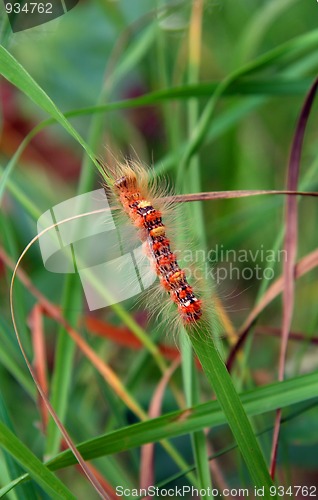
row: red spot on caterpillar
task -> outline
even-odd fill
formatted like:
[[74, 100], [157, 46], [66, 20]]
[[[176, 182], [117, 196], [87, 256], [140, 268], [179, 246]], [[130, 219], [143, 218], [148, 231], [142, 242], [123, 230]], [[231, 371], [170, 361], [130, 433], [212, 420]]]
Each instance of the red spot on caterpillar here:
[[153, 222], [161, 219], [161, 215], [162, 215], [160, 211], [154, 210], [152, 213], [148, 213], [145, 217], [145, 221], [148, 222]]
[[164, 248], [168, 245], [169, 245], [169, 240], [166, 238], [162, 238], [161, 241], [153, 242], [152, 248], [154, 252], [162, 252]]

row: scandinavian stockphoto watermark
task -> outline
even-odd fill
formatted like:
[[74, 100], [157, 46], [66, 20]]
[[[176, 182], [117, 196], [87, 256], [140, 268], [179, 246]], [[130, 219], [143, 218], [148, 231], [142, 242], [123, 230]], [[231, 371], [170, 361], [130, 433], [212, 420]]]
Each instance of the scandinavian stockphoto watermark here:
[[[56, 205], [42, 214], [37, 223], [37, 230], [42, 258], [45, 268], [52, 273], [77, 273], [81, 282], [89, 309], [96, 310], [134, 297], [150, 287], [158, 277], [139, 238], [137, 229], [130, 224], [122, 225], [117, 223], [103, 188], [88, 193], [77, 196]], [[224, 281], [234, 281], [271, 280], [274, 276], [273, 264], [285, 262], [287, 258], [285, 250], [274, 251], [266, 249], [263, 244], [257, 249], [228, 249], [221, 243], [207, 250], [194, 250], [188, 247], [182, 251], [173, 249], [179, 263], [182, 267], [189, 281], [212, 280], [218, 284]]]
[[152, 268], [143, 247], [137, 237], [135, 228], [128, 226], [122, 227], [116, 224], [103, 188], [67, 200], [46, 211], [38, 220], [37, 227], [40, 249], [44, 265], [47, 270], [54, 273], [77, 273], [81, 281], [88, 306], [91, 311], [114, 304], [135, 296], [150, 287], [156, 279], [156, 274]]
[[197, 279], [211, 279], [218, 284], [224, 281], [238, 281], [242, 280], [246, 281], [257, 280], [273, 280], [275, 273], [274, 268], [274, 264], [287, 262], [287, 252], [283, 249], [278, 250], [266, 249], [262, 243], [258, 248], [250, 249], [231, 249], [227, 248], [222, 244], [216, 244], [214, 247], [207, 250], [199, 249], [195, 250], [187, 249], [177, 253], [179, 258], [185, 263], [187, 276]]
[[31, 1], [27, 0], [3, 0], [5, 11], [7, 15], [13, 32], [17, 32], [22, 31], [44, 24], [65, 14], [76, 6], [79, 2], [79, 0], [53, 0], [49, 1], [43, 0], [35, 0]]

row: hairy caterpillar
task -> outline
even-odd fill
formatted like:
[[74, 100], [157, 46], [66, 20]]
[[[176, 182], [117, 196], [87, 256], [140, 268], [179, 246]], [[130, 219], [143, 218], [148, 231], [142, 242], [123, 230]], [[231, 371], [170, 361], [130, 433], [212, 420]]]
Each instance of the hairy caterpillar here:
[[139, 230], [139, 237], [143, 241], [146, 253], [151, 262], [160, 282], [162, 290], [166, 291], [176, 306], [178, 314], [184, 325], [194, 326], [202, 319], [202, 299], [198, 297], [193, 288], [189, 283], [185, 272], [179, 265], [175, 254], [171, 249], [171, 244], [165, 223], [158, 194], [158, 187], [154, 181], [150, 182], [148, 172], [139, 162], [126, 160], [125, 162], [118, 163], [111, 169], [107, 168], [103, 163], [99, 162], [108, 180], [108, 184], [103, 184], [105, 190], [108, 195], [110, 190], [131, 221]]

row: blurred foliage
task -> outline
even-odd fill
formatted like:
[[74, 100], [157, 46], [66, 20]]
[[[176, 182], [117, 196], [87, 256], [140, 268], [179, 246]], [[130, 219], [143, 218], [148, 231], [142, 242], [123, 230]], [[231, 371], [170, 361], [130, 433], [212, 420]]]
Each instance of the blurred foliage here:
[[[131, 153], [133, 148], [143, 161], [163, 170], [178, 194], [183, 188], [177, 176], [181, 154], [190, 138], [188, 108], [195, 101], [200, 117], [210, 97], [203, 94], [189, 98], [154, 99], [150, 106], [81, 115], [82, 108], [131, 99], [172, 87], [189, 88], [188, 37], [192, 2], [183, 2], [175, 7], [167, 1], [143, 1], [82, 0], [74, 9], [56, 21], [13, 35], [2, 25], [2, 43], [44, 90], [62, 112], [79, 111], [70, 121], [96, 155], [108, 156], [105, 147], [116, 153]], [[204, 141], [198, 152], [200, 190], [284, 189], [290, 147], [297, 119], [307, 88], [292, 92], [288, 82], [313, 81], [318, 69], [318, 42], [290, 60], [280, 60], [242, 79], [261, 83], [268, 91], [220, 96]], [[29, 143], [9, 177], [0, 220], [2, 247], [14, 262], [36, 232], [36, 222], [39, 215], [54, 205], [77, 194], [78, 189], [89, 190], [100, 185], [100, 177], [77, 143], [60, 125], [49, 125]], [[203, 13], [201, 58], [198, 83], [217, 83], [248, 63], [293, 39], [317, 29], [318, 3], [293, 0], [243, 0], [205, 0]], [[244, 267], [273, 265], [275, 279], [282, 273], [282, 262], [265, 263], [261, 252], [282, 248], [284, 197], [261, 197], [201, 202], [207, 247], [215, 251], [216, 261], [210, 264], [216, 269], [228, 265], [221, 255], [230, 250], [250, 252], [248, 262], [233, 262], [240, 276], [217, 283], [216, 290], [236, 330], [269, 284], [268, 280], [242, 279]], [[8, 301], [11, 271], [2, 265], [0, 340], [0, 389], [8, 417], [0, 419], [40, 458], [60, 445], [57, 431], [49, 430], [50, 446], [44, 433], [39, 432], [39, 409], [36, 393], [14, 337]], [[61, 377], [65, 369], [66, 387], [61, 411], [76, 443], [131, 424], [137, 419], [105, 384], [84, 356], [69, 351], [69, 366], [59, 367]], [[160, 378], [159, 371], [147, 350], [136, 351], [90, 333], [82, 327], [83, 335], [103, 360], [111, 365], [146, 412]], [[289, 378], [318, 369], [317, 348], [309, 340], [317, 331], [317, 269], [297, 281], [293, 329], [304, 334], [305, 342], [291, 341], [286, 371]], [[284, 424], [279, 465], [286, 478], [297, 474], [299, 484], [308, 484], [311, 470], [317, 471], [317, 412], [315, 408]], [[48, 115], [2, 78], [0, 83], [1, 121], [0, 164], [4, 168], [30, 130]], [[251, 338], [233, 378], [237, 389], [246, 390], [277, 380], [279, 338], [258, 335]], [[38, 248], [34, 245], [22, 264], [37, 288], [55, 304], [63, 305], [77, 320], [81, 313], [72, 299], [73, 284], [65, 288], [66, 276], [50, 273], [44, 269]], [[135, 450], [96, 460], [94, 464], [111, 484], [138, 485], [140, 456]], [[316, 127], [317, 103], [309, 121], [302, 157], [300, 189], [318, 191]], [[316, 224], [318, 208], [315, 198], [299, 199], [299, 235], [298, 258], [317, 248]], [[27, 319], [36, 300], [17, 282], [15, 292], [21, 337], [31, 359], [33, 350]], [[220, 463], [226, 479], [233, 486], [244, 487], [243, 478], [249, 485], [246, 470], [233, 450]], [[53, 320], [45, 319], [49, 382], [56, 376], [56, 340], [58, 329]], [[58, 475], [79, 499], [92, 494], [89, 486], [76, 469], [60, 471]], [[166, 451], [157, 447], [155, 481], [163, 480], [179, 470]], [[276, 327], [281, 325], [281, 298], [276, 298], [260, 315], [258, 324]], [[33, 481], [16, 487], [9, 498], [47, 498]], [[22, 473], [14, 470], [4, 452], [0, 456], [1, 488]], [[189, 465], [195, 460], [190, 438], [186, 435], [172, 442]], [[211, 431], [211, 442], [221, 449], [231, 443], [227, 426]], [[123, 303], [140, 326], [145, 326], [145, 316], [135, 300]], [[122, 323], [115, 312], [108, 309], [96, 312], [98, 319], [118, 326]], [[175, 397], [169, 388], [164, 397], [162, 415], [178, 408]], [[212, 392], [199, 371], [200, 402], [211, 400]], [[256, 432], [273, 422], [273, 414], [252, 417]], [[166, 331], [149, 333], [152, 340], [175, 347]], [[271, 83], [278, 76], [287, 84], [279, 95], [271, 94]], [[259, 440], [269, 460], [271, 437], [269, 432]], [[182, 377], [178, 371], [172, 380], [182, 388]], [[182, 477], [176, 484], [188, 484], [189, 479]], [[228, 352], [226, 338], [223, 349]]]

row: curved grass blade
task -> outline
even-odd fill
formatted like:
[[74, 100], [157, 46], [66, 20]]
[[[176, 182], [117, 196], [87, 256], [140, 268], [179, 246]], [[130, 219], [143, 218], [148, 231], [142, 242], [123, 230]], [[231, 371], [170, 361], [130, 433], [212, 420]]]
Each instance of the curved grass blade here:
[[[120, 429], [77, 445], [86, 460], [90, 460], [101, 456], [119, 452], [151, 442], [156, 442], [164, 437], [171, 438], [214, 426], [225, 425], [227, 421], [218, 401], [211, 401], [185, 410], [172, 412], [146, 422], [139, 423]], [[303, 401], [311, 399], [318, 394], [318, 373], [312, 373], [254, 389], [240, 394], [240, 398], [247, 414], [252, 416], [275, 410], [278, 406], [285, 407]], [[75, 459], [70, 451], [65, 451], [46, 463], [53, 470], [75, 464]]]
[[19, 89], [44, 111], [48, 113], [51, 117], [63, 126], [66, 130], [84, 149], [94, 163], [98, 170], [100, 169], [94, 154], [80, 135], [69, 122], [51, 99], [24, 68], [4, 47], [0, 45], [0, 74], [11, 83]]
[[[284, 380], [285, 363], [287, 351], [289, 333], [291, 326], [294, 308], [294, 288], [296, 255], [297, 251], [298, 229], [297, 224], [298, 220], [297, 205], [297, 199], [294, 197], [287, 196], [285, 208], [286, 212], [285, 237], [284, 248], [286, 252], [287, 258], [284, 262], [283, 277], [284, 282], [283, 295], [283, 307], [282, 330], [278, 372], [278, 380]], [[287, 189], [292, 190], [297, 189], [299, 175], [301, 155], [305, 132], [306, 127], [316, 94], [318, 86], [318, 78], [316, 78], [307, 95], [299, 117], [293, 141], [288, 169]], [[275, 476], [281, 414], [281, 409], [277, 410], [272, 447], [271, 462], [271, 477]]]
[[76, 498], [60, 480], [34, 455], [1, 421], [0, 423], [0, 444], [24, 469], [28, 471], [30, 475], [52, 498], [61, 499], [74, 499]]
[[[207, 428], [226, 424], [226, 418], [217, 401], [211, 401], [185, 410], [172, 412], [146, 422], [138, 423], [120, 429], [79, 444], [78, 448], [86, 461], [124, 451], [152, 442], [156, 442], [163, 438], [172, 438]], [[312, 399], [318, 394], [318, 373], [315, 372], [254, 389], [240, 394], [241, 400], [246, 412], [250, 417], [272, 411], [279, 407], [286, 407], [304, 401]], [[46, 463], [47, 467], [51, 470], [56, 470], [76, 464], [76, 461], [71, 451], [67, 450], [61, 453]], [[6, 491], [29, 478], [26, 474], [16, 480], [0, 490], [0, 497]]]

